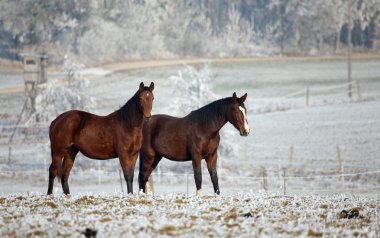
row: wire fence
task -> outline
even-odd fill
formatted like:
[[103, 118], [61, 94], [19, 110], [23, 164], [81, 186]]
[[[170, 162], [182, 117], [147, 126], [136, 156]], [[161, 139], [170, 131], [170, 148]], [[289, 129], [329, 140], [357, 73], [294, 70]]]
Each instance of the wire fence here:
[[[369, 171], [354, 173], [319, 175], [293, 176], [288, 176], [285, 169], [276, 175], [250, 176], [231, 175], [225, 174], [219, 177], [219, 185], [224, 194], [228, 194], [247, 191], [247, 190], [260, 191], [285, 195], [326, 194], [336, 194], [343, 193], [347, 194], [373, 196], [378, 194], [380, 190], [380, 170]], [[85, 171], [75, 171], [70, 174], [69, 184], [77, 188], [81, 191], [91, 192], [94, 190], [105, 192], [110, 191], [115, 191], [124, 193], [127, 191], [125, 182], [120, 169], [113, 171], [105, 171], [99, 168]], [[153, 190], [155, 194], [183, 193], [189, 195], [195, 194], [195, 185], [194, 178], [192, 173], [159, 173], [155, 172], [152, 174]], [[48, 179], [48, 174], [47, 170], [37, 170], [35, 171], [0, 171], [0, 176], [3, 183], [7, 181], [24, 180], [23, 186], [28, 190], [32, 192], [36, 187], [43, 190], [47, 187]], [[209, 194], [213, 194], [213, 189], [210, 177], [207, 173], [202, 173], [204, 190]], [[56, 186], [57, 192], [61, 192], [60, 184], [57, 179]], [[138, 188], [137, 180], [134, 187]], [[136, 178], [139, 171], [135, 171]], [[4, 191], [8, 188], [4, 187]]]
[[[280, 98], [288, 98], [305, 95], [307, 99], [307, 97], [313, 92], [318, 92], [331, 91], [331, 90], [347, 88], [350, 85], [355, 87], [350, 89], [351, 91], [349, 92], [354, 93], [356, 93], [359, 99], [361, 96], [361, 92], [359, 82], [356, 80], [351, 81], [353, 82], [341, 84], [328, 86], [322, 87], [309, 86], [283, 96], [280, 96]], [[346, 92], [344, 89], [342, 92]]]
[[[349, 83], [339, 84], [328, 86], [323, 87], [311, 86], [307, 86], [299, 90], [287, 94], [282, 96], [275, 96], [281, 100], [295, 98], [305, 97], [306, 104], [304, 105], [309, 106], [310, 102], [310, 99], [313, 94], [313, 92], [327, 92], [332, 90], [348, 88], [346, 87], [351, 86], [355, 86], [350, 88], [350, 93], [356, 93], [358, 99], [360, 100], [362, 97], [361, 93], [360, 84], [357, 80], [353, 80], [353, 81]], [[29, 123], [24, 125], [20, 124], [4, 124], [0, 125], [0, 130], [3, 135], [11, 132], [8, 131], [20, 130], [43, 129], [47, 130], [51, 123]], [[341, 93], [346, 93], [349, 91], [344, 90], [340, 90]], [[324, 96], [329, 96], [325, 93]], [[263, 110], [258, 110], [259, 113]]]

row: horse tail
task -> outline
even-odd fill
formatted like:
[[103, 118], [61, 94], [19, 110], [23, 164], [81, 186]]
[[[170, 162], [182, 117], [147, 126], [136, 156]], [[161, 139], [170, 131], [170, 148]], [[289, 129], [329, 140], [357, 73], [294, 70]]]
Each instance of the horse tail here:
[[[51, 156], [52, 162], [51, 166], [56, 166], [57, 172], [56, 176], [57, 176], [59, 181], [61, 181], [62, 171], [63, 155], [59, 158], [55, 157], [57, 152], [55, 149], [53, 134], [54, 128], [60, 116], [57, 117], [57, 118], [52, 121], [49, 127], [49, 136], [51, 151]], [[54, 160], [58, 160], [59, 161], [54, 161]]]

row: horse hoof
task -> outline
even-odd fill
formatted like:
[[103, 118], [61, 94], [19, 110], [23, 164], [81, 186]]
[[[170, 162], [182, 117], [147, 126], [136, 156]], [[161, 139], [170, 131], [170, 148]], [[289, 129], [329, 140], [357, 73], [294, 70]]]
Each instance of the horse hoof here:
[[199, 196], [203, 196], [204, 194], [203, 195], [203, 191], [204, 190], [200, 189], [196, 191], [196, 195]]

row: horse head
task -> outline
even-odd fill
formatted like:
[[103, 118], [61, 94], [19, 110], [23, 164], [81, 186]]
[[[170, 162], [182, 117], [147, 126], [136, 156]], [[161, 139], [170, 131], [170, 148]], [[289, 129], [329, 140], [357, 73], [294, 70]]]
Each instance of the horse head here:
[[140, 109], [143, 114], [144, 118], [149, 120], [151, 117], [151, 113], [154, 97], [153, 92], [154, 88], [154, 84], [152, 81], [149, 87], [145, 87], [143, 82], [140, 83], [139, 92], [139, 105]]
[[246, 136], [249, 134], [250, 130], [247, 119], [246, 114], [246, 108], [244, 104], [245, 101], [247, 97], [247, 93], [245, 94], [241, 97], [237, 97], [235, 92], [234, 92], [229, 105], [226, 112], [227, 114], [227, 120], [239, 131], [241, 136]]

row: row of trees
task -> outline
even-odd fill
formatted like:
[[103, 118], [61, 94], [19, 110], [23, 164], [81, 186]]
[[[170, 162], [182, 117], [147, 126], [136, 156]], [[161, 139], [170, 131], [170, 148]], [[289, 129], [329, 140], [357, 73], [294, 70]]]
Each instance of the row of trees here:
[[[340, 52], [347, 42], [348, 22], [348, 0], [316, 0], [312, 1], [290, 0], [286, 1], [276, 0], [186, 0], [179, 1], [159, 0], [97, 0], [91, 1], [69, 0], [6, 0], [0, 2], [0, 57], [9, 57], [9, 51], [33, 50], [44, 51], [54, 56], [55, 60], [62, 61], [64, 55], [69, 53], [87, 63], [102, 63], [124, 59], [169, 58], [204, 56], [208, 57], [249, 56], [265, 54], [290, 53], [304, 54], [317, 53], [315, 54]], [[380, 50], [380, 4], [375, 0], [353, 0], [352, 16], [354, 21], [352, 41], [357, 48], [373, 50]]]
[[380, 35], [380, 3], [375, 0], [351, 0], [353, 5], [350, 13], [349, 8], [349, 0], [326, 0], [305, 1], [291, 0], [287, 1], [273, 0], [269, 6], [276, 14], [275, 15], [280, 17], [278, 29], [271, 30], [272, 33], [278, 32], [277, 38], [282, 49], [286, 46], [292, 46], [296, 49], [307, 50], [313, 47], [319, 50], [328, 49], [333, 49], [338, 53], [341, 49], [341, 42], [347, 44], [348, 36], [349, 14], [353, 17], [354, 23], [352, 27], [354, 37], [353, 40], [354, 45], [369, 49], [373, 48], [378, 50], [379, 46], [376, 40]]

